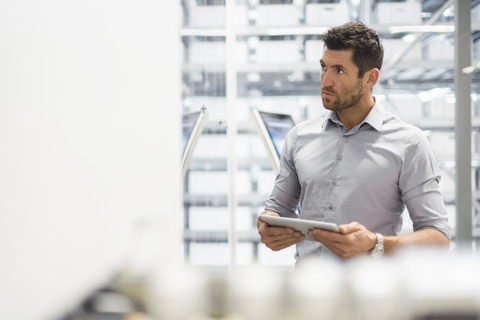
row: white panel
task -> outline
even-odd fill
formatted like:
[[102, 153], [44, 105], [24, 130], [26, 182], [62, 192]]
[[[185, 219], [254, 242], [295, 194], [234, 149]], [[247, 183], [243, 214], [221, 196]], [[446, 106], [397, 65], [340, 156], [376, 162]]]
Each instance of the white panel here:
[[290, 26], [294, 26], [298, 24], [299, 20], [297, 7], [295, 5], [285, 4], [272, 4], [268, 5], [257, 5], [257, 18], [256, 25], [259, 26], [273, 27]]
[[346, 3], [319, 4], [321, 3], [310, 3], [305, 6], [305, 20], [307, 25], [312, 26], [338, 26], [350, 21], [349, 7]]
[[249, 50], [246, 41], [237, 41], [235, 45], [236, 45], [235, 54], [235, 59], [236, 63], [247, 63], [249, 60]]
[[449, 102], [448, 99], [443, 96], [432, 100], [428, 102], [429, 110], [429, 117], [432, 119], [436, 119], [443, 120], [441, 119], [449, 120], [453, 120], [455, 117], [455, 105]]
[[427, 43], [426, 50], [426, 58], [430, 60], [441, 61], [454, 61], [454, 47], [453, 40], [445, 39], [432, 39]]
[[194, 63], [200, 64], [219, 63], [226, 63], [226, 45], [224, 41], [206, 41], [202, 42], [198, 41], [193, 41], [195, 42], [190, 43], [189, 52], [189, 62]]
[[[408, 42], [406, 42], [401, 39], [382, 39], [382, 43], [384, 47], [384, 62], [388, 62], [392, 57], [400, 51], [405, 49], [411, 44]], [[422, 59], [422, 49], [421, 44], [417, 44], [410, 48], [409, 50], [402, 59], [404, 61], [413, 61]]]
[[[229, 217], [227, 207], [189, 207], [189, 229], [193, 231], [228, 231]], [[237, 218], [236, 225], [238, 230], [246, 231], [251, 230], [252, 224], [252, 218], [251, 209], [248, 207], [237, 207]]]
[[252, 152], [252, 156], [255, 157], [268, 159], [268, 154], [266, 150], [263, 142], [258, 134], [255, 135], [255, 136], [251, 138]]
[[[225, 195], [228, 191], [228, 176], [226, 171], [191, 171], [188, 176], [189, 182], [188, 180], [189, 193], [193, 194], [210, 195]], [[249, 172], [245, 171], [239, 171], [237, 174], [237, 190], [238, 194], [247, 194], [251, 192], [251, 184]]]
[[258, 63], [292, 63], [300, 61], [300, 55], [296, 41], [286, 40], [283, 41], [260, 41], [256, 49], [257, 59]]
[[[202, 6], [191, 6], [189, 14], [190, 14], [190, 26], [198, 28], [225, 28], [226, 23], [226, 13], [224, 5], [206, 5]], [[240, 6], [235, 6], [235, 26], [239, 27], [243, 27], [248, 25], [248, 9], [246, 6], [242, 6], [238, 5]]]
[[234, 11], [235, 9], [235, 26], [238, 27], [244, 27], [248, 26], [249, 23], [248, 10], [247, 6], [236, 5]]
[[212, 5], [210, 6], [191, 6], [189, 11], [190, 17], [190, 27], [207, 28], [225, 28], [225, 17], [226, 19], [225, 6], [223, 5]]
[[421, 101], [416, 94], [406, 95], [408, 94], [403, 94], [399, 95], [390, 95], [388, 101], [382, 97], [377, 97], [378, 101], [381, 103], [386, 110], [397, 116], [407, 123], [418, 126], [421, 121], [423, 117], [423, 106]]
[[258, 192], [261, 194], [270, 195], [273, 189], [274, 183], [276, 176], [276, 174], [272, 171], [261, 171], [258, 176]]
[[455, 138], [454, 133], [450, 132], [434, 132], [429, 136], [429, 140], [436, 153], [442, 160], [447, 159], [449, 160], [454, 159], [455, 153]]
[[421, 14], [421, 3], [419, 2], [407, 1], [409, 2], [381, 2], [377, 4], [374, 10], [374, 17], [378, 24], [384, 25], [407, 24], [414, 24], [414, 25], [422, 23]]
[[319, 62], [323, 54], [324, 45], [323, 41], [319, 40], [308, 40], [306, 41], [305, 42], [305, 61], [308, 62]]
[[227, 152], [227, 140], [225, 135], [203, 134], [199, 139], [196, 147], [193, 154], [193, 157], [200, 158], [221, 158], [225, 159]]
[[154, 253], [169, 257], [163, 261], [173, 263], [181, 259], [180, 189], [178, 175], [179, 158], [170, 155], [180, 154], [180, 46], [176, 31], [162, 34], [161, 30], [175, 30], [179, 22], [179, 3], [148, 0], [137, 2], [102, 0], [91, 1], [33, 0], [0, 1], [0, 88], [0, 146], [2, 153], [0, 160], [0, 305], [0, 319], [38, 320], [59, 318], [124, 267], [133, 246], [132, 237], [139, 235], [134, 223], [139, 220], [152, 222], [162, 237], [156, 244]]
[[[190, 264], [194, 265], [217, 266], [228, 266], [229, 262], [229, 247], [228, 243], [190, 243]], [[253, 262], [253, 244], [249, 243], [238, 243], [236, 249], [236, 259], [237, 265], [251, 265]]]
[[[226, 63], [226, 43], [223, 41], [195, 41], [190, 43], [189, 52], [189, 62], [193, 63], [202, 64], [209, 64], [214, 63], [219, 64]], [[239, 41], [235, 43], [236, 47], [235, 54], [235, 59], [237, 63], [248, 63], [248, 49], [246, 41]]]
[[240, 134], [237, 136], [236, 145], [236, 155], [237, 159], [245, 159], [249, 157], [251, 153], [250, 142], [250, 136], [245, 134]]

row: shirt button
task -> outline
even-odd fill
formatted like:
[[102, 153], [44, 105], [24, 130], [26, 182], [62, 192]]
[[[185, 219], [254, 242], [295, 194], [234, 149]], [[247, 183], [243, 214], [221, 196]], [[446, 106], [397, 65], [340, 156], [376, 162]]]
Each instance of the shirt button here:
[[333, 209], [333, 205], [330, 204], [328, 207], [328, 209], [331, 209], [329, 210]]
[[339, 154], [337, 157], [337, 161], [338, 159], [339, 161], [343, 159], [342, 158]]
[[336, 179], [335, 181], [334, 179], [332, 182], [333, 185], [336, 185], [337, 183]]

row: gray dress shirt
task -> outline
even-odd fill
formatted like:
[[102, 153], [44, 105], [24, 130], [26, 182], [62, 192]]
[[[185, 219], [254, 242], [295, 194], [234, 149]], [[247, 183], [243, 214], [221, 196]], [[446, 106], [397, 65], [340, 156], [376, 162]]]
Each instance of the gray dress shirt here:
[[[356, 221], [365, 226], [368, 230], [385, 235], [397, 235], [402, 226], [402, 215], [406, 205], [412, 221], [414, 231], [430, 228], [440, 231], [447, 237], [451, 237], [444, 202], [438, 187], [441, 175], [436, 156], [426, 137], [420, 129], [405, 123], [395, 116], [389, 113], [377, 102], [364, 121], [347, 132], [345, 127], [338, 119], [335, 112], [328, 112], [322, 116], [300, 123], [289, 132], [282, 153], [280, 168], [272, 193], [266, 204], [266, 209], [276, 212], [281, 216], [290, 217], [297, 217], [296, 210], [299, 201], [301, 206], [300, 218], [344, 224]], [[323, 257], [334, 257], [334, 254], [320, 243], [312, 241], [303, 241], [297, 245], [296, 259], [300, 259], [310, 255], [319, 255]]]

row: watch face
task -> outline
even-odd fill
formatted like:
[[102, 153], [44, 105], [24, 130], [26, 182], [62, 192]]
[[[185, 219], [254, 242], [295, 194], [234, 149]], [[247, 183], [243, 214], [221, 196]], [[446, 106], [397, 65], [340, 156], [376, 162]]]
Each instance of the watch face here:
[[371, 251], [370, 255], [371, 257], [376, 258], [381, 257], [383, 253], [383, 249], [379, 248], [375, 248]]
[[377, 258], [382, 256], [384, 252], [384, 248], [383, 245], [376, 245], [374, 249], [371, 250], [369, 256], [371, 256], [373, 258]]

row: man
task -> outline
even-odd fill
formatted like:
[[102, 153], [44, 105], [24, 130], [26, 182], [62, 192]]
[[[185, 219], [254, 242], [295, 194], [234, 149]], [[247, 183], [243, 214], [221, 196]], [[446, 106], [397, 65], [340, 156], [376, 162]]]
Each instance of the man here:
[[[297, 205], [301, 204], [300, 218], [335, 223], [339, 225], [340, 233], [317, 229], [311, 230], [308, 235], [317, 241], [305, 241], [301, 233], [290, 228], [269, 226], [258, 217], [257, 226], [263, 243], [272, 250], [277, 251], [295, 244], [297, 249], [296, 258], [301, 259], [313, 255], [345, 259], [364, 255], [379, 256], [392, 253], [399, 248], [411, 245], [434, 245], [448, 249], [450, 242], [450, 229], [446, 215], [446, 210], [438, 185], [440, 174], [435, 154], [421, 130], [404, 123], [395, 116], [385, 111], [372, 94], [372, 89], [378, 81], [383, 59], [383, 49], [378, 33], [359, 22], [351, 22], [328, 30], [323, 36], [324, 52], [321, 61], [321, 94], [324, 107], [331, 111], [323, 116], [303, 122], [289, 132], [282, 154], [280, 169], [271, 195], [262, 214], [295, 218]], [[402, 215], [406, 205], [413, 224], [414, 232], [397, 237], [402, 225]]]

